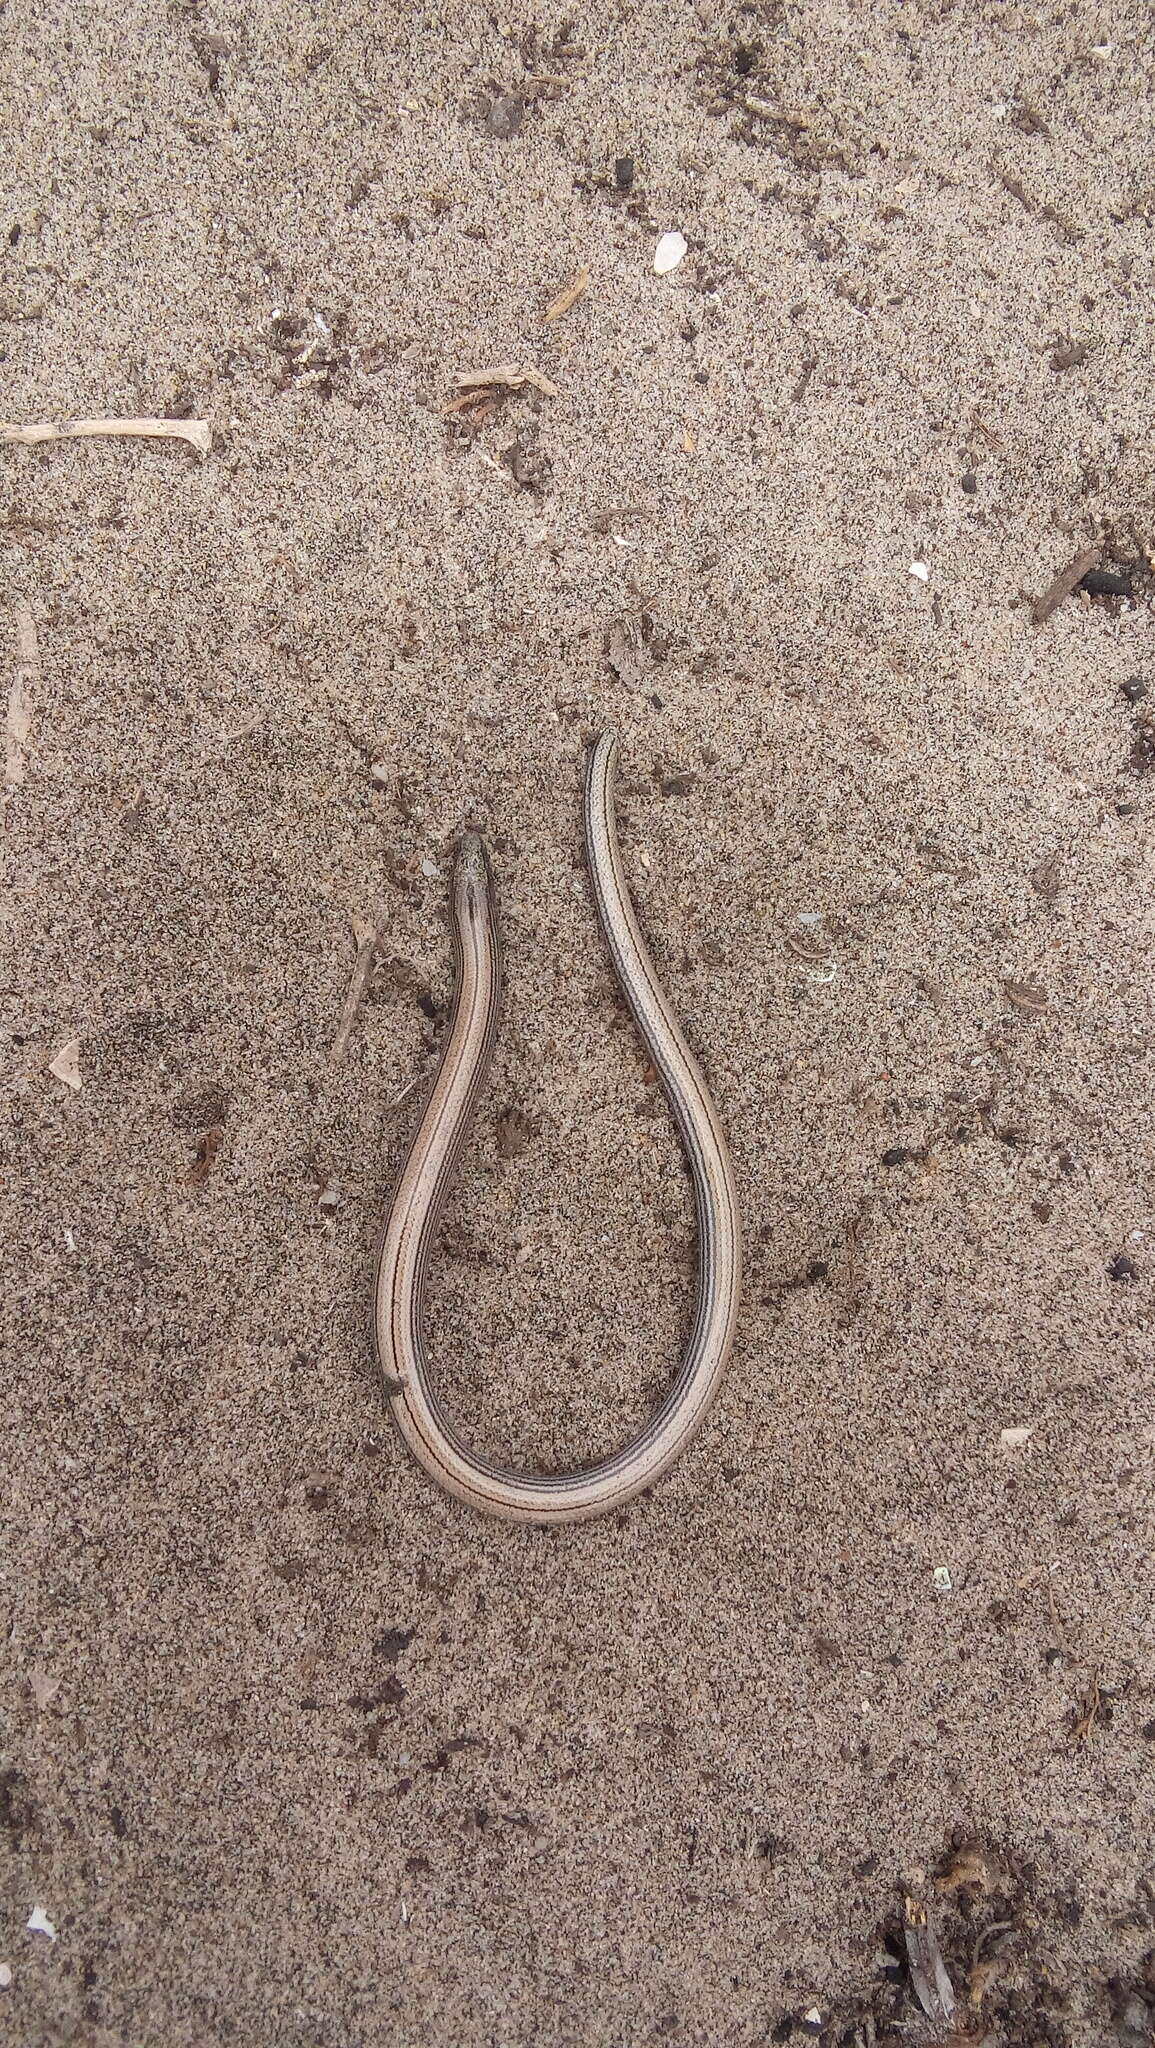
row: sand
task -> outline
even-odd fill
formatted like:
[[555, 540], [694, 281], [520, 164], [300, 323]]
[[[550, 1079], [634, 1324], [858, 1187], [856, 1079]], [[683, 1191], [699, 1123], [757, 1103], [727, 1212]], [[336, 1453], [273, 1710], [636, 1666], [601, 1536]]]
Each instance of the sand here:
[[[3, 412], [10, 422], [183, 413], [211, 424], [213, 452], [129, 439], [2, 450], [5, 687], [16, 677], [19, 607], [34, 623], [6, 790], [7, 1352], [2, 2000], [6, 2039], [25, 2044], [706, 2044], [939, 2039], [897, 1966], [905, 1899], [929, 1903], [962, 2012], [991, 1960], [975, 2038], [1073, 2048], [1145, 2037], [1153, 1926], [1151, 860], [1155, 778], [1136, 678], [1155, 687], [1152, 623], [1152, 36], [1145, 6], [617, 5], [561, 11], [200, 5], [76, 9], [12, 0], [3, 22], [10, 155], [0, 288]], [[372, 1248], [450, 995], [447, 871], [464, 825], [486, 831], [501, 885], [508, 977], [498, 1057], [432, 1275], [429, 1338], [446, 1399], [476, 1442], [532, 1465], [596, 1457], [646, 1414], [669, 1376], [693, 1288], [693, 1216], [676, 1138], [614, 990], [588, 898], [578, 805], [584, 747], [605, 724], [622, 736], [621, 836], [642, 919], [733, 1142], [747, 1241], [746, 1296], [733, 1363], [706, 1431], [669, 1481], [611, 1521], [548, 1534], [482, 1523], [430, 1487], [383, 1416], [367, 1335]], [[1092, 543], [1133, 595], [1071, 595], [1039, 626], [1031, 602]], [[449, 415], [457, 375], [513, 363], [557, 387]], [[383, 951], [342, 1064], [330, 1058], [363, 927], [380, 919]], [[990, 1862], [962, 1890], [950, 1848], [975, 1839]], [[657, 238], [677, 229], [689, 253], [658, 277]], [[556, 321], [541, 316], [583, 267], [589, 287]], [[79, 1090], [49, 1069], [75, 1039]]]

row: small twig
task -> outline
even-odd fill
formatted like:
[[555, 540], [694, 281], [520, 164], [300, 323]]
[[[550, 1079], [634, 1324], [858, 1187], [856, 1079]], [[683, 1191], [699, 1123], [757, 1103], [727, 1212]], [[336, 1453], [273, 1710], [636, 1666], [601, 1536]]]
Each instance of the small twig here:
[[531, 367], [514, 365], [502, 365], [487, 370], [454, 374], [453, 383], [459, 391], [478, 390], [491, 387], [518, 390], [528, 385], [546, 396], [555, 398], [560, 396], [559, 388], [543, 375]]
[[543, 324], [549, 324], [556, 321], [572, 308], [587, 289], [591, 281], [591, 272], [583, 267], [551, 303], [543, 315]]
[[416, 1076], [404, 1087], [400, 1093], [387, 1107], [390, 1113], [404, 1103], [417, 1087], [421, 1076]]
[[15, 609], [15, 670], [8, 698], [5, 739], [5, 786], [10, 790], [20, 785], [24, 778], [26, 744], [30, 733], [33, 702], [40, 678], [40, 661], [35, 618], [29, 605], [20, 602]]
[[0, 444], [34, 445], [38, 443], [85, 437], [118, 437], [123, 436], [182, 439], [206, 456], [212, 450], [212, 431], [205, 421], [156, 418], [136, 419], [71, 419], [60, 422], [23, 425], [0, 422]]
[[354, 923], [354, 932], [359, 941], [357, 954], [339, 1026], [331, 1051], [331, 1063], [338, 1066], [344, 1058], [358, 1012], [365, 995], [380, 937], [379, 927], [366, 927], [358, 921]]
[[1101, 1667], [1096, 1667], [1092, 1675], [1088, 1692], [1071, 1729], [1071, 1738], [1086, 1745], [1102, 1715], [1102, 1697], [1100, 1685]]
[[1033, 617], [1036, 625], [1042, 625], [1074, 590], [1088, 572], [1098, 566], [1102, 552], [1101, 547], [1097, 544], [1079, 552], [1056, 576], [1046, 591], [1033, 605]]

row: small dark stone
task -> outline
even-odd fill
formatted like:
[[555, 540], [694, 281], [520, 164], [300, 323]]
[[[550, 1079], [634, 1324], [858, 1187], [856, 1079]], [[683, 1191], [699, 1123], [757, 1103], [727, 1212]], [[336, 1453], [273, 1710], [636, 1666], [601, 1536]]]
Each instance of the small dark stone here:
[[1132, 583], [1128, 574], [1095, 569], [1088, 572], [1082, 579], [1078, 587], [1093, 596], [1109, 596], [1130, 597], [1132, 593]]
[[20, 223], [14, 223], [10, 229], [8, 238], [10, 246], [16, 247], [21, 239], [22, 228]]
[[968, 471], [961, 477], [961, 488], [966, 495], [976, 495], [978, 488], [978, 478], [973, 472]]
[[1138, 808], [1135, 804], [1125, 803], [1117, 803], [1115, 806], [1116, 814], [1120, 817], [1129, 817], [1135, 814]]
[[511, 139], [519, 134], [523, 124], [525, 115], [525, 104], [519, 97], [511, 95], [500, 95], [491, 102], [486, 118], [486, 126], [489, 133], [497, 139]]
[[706, 386], [709, 381], [709, 372], [704, 369], [698, 369], [693, 374], [693, 381], [700, 385]]
[[1150, 687], [1147, 681], [1139, 677], [1133, 677], [1128, 679], [1120, 685], [1121, 694], [1128, 703], [1133, 705], [1138, 703], [1148, 696]]
[[633, 158], [624, 156], [614, 160], [614, 178], [617, 188], [621, 191], [629, 191], [634, 183], [635, 173], [635, 162]]
[[903, 1165], [911, 1159], [912, 1155], [908, 1148], [901, 1146], [897, 1146], [888, 1149], [881, 1157], [881, 1163], [884, 1167], [891, 1168]]
[[1114, 1281], [1133, 1281], [1139, 1277], [1138, 1269], [1130, 1257], [1124, 1254], [1118, 1254], [1109, 1264], [1107, 1269], [1109, 1277]]
[[1051, 1203], [1042, 1200], [1036, 1200], [1031, 1203], [1032, 1213], [1042, 1223], [1050, 1222], [1053, 1212]]
[[1145, 1723], [1140, 1732], [1144, 1740], [1155, 1742], [1155, 1719]]
[[425, 991], [418, 996], [418, 1006], [424, 1016], [431, 1021], [438, 1016], [438, 1007], [431, 993]]
[[745, 77], [750, 75], [754, 70], [757, 59], [757, 51], [749, 46], [740, 45], [735, 51], [734, 62], [734, 68], [738, 75]]
[[854, 1874], [861, 1878], [869, 1877], [876, 1873], [880, 1865], [880, 1857], [876, 1852], [871, 1852], [854, 1865]]

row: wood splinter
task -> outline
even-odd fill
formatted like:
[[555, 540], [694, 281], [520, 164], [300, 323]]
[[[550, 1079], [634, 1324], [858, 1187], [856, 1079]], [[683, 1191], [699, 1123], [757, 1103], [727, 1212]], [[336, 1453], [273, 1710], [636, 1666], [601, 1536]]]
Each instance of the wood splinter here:
[[330, 1060], [333, 1065], [339, 1065], [344, 1059], [357, 1015], [365, 996], [381, 936], [379, 927], [366, 925], [359, 920], [353, 920], [353, 931], [358, 943], [358, 950], [338, 1030], [331, 1049]]
[[212, 429], [205, 421], [161, 418], [133, 419], [71, 419], [59, 422], [24, 425], [0, 422], [0, 444], [31, 446], [40, 443], [76, 438], [123, 437], [175, 438], [184, 440], [205, 456], [212, 452]]

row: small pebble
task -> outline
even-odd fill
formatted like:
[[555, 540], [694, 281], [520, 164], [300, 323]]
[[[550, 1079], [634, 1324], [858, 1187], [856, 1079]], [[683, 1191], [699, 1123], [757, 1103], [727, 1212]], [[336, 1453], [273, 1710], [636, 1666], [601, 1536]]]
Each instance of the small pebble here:
[[635, 176], [635, 162], [633, 158], [624, 156], [614, 160], [614, 177], [617, 188], [623, 192], [631, 189]]
[[969, 471], [961, 477], [961, 490], [968, 495], [973, 495], [977, 493], [978, 487], [977, 475]]
[[881, 1164], [885, 1167], [891, 1168], [903, 1165], [911, 1159], [912, 1155], [907, 1147], [897, 1146], [888, 1149], [881, 1157]]
[[514, 95], [500, 95], [492, 103], [487, 114], [486, 125], [489, 133], [497, 139], [511, 139], [519, 133], [523, 124], [525, 113], [525, 103]]
[[0, 1965], [0, 1989], [9, 1989], [13, 1981], [11, 1967], [5, 1962]]
[[921, 562], [911, 562], [908, 574], [926, 584], [929, 580], [929, 569], [927, 565]]
[[670, 231], [660, 237], [656, 247], [654, 259], [654, 270], [659, 275], [669, 274], [679, 266], [687, 253], [688, 245], [683, 235], [678, 231]]
[[1120, 684], [1121, 694], [1128, 703], [1133, 705], [1138, 703], [1148, 696], [1150, 687], [1147, 681], [1139, 677], [1133, 677]]
[[1139, 1277], [1138, 1269], [1133, 1261], [1125, 1254], [1120, 1254], [1110, 1262], [1107, 1269], [1109, 1277], [1114, 1281], [1133, 1281]]

